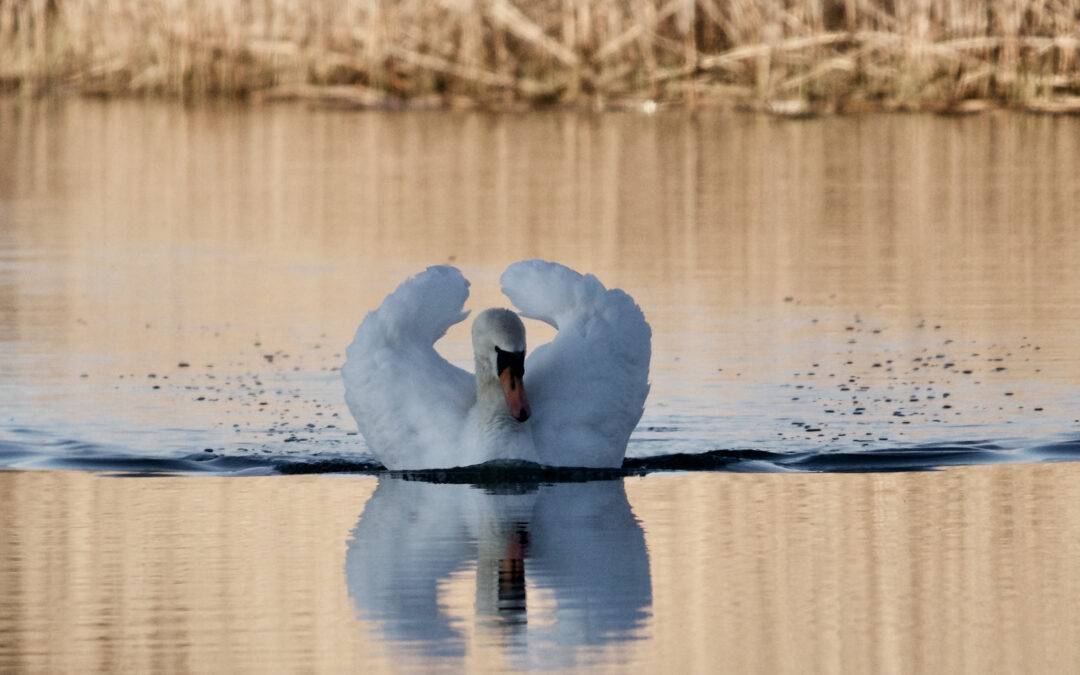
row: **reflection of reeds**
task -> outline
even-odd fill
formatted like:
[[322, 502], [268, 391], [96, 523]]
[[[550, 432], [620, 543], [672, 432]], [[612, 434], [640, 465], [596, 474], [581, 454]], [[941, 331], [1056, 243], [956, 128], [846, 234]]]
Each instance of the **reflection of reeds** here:
[[973, 110], [990, 102], [1046, 109], [1080, 109], [1080, 0], [921, 0], [915, 3], [880, 0], [544, 0], [535, 3], [518, 0], [319, 0], [308, 3], [278, 0], [0, 0], [0, 88], [36, 92], [68, 89], [99, 94], [151, 93], [190, 98], [211, 95], [315, 98], [362, 106], [401, 101], [495, 105], [564, 102], [602, 106], [627, 100], [694, 101], [718, 100], [790, 113], [871, 107]]

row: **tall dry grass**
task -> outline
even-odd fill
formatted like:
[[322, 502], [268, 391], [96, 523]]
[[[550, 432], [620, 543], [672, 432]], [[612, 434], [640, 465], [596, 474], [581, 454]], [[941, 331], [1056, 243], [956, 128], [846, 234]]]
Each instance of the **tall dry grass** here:
[[35, 93], [70, 90], [98, 94], [151, 94], [189, 98], [215, 96], [312, 97], [358, 105], [383, 105], [400, 101], [508, 106], [558, 102], [603, 106], [628, 100], [725, 101], [783, 111], [875, 107], [960, 109], [990, 103], [1047, 108], [1074, 108], [1080, 99], [1080, 0], [618, 0], [397, 0], [0, 0], [0, 88]]

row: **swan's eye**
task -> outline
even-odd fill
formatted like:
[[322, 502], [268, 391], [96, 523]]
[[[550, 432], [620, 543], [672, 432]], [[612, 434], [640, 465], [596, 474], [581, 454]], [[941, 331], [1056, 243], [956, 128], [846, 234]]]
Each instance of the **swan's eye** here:
[[506, 368], [511, 368], [511, 374], [519, 378], [523, 376], [525, 353], [524, 351], [514, 352], [505, 351], [495, 346], [497, 358], [497, 374], [501, 374]]

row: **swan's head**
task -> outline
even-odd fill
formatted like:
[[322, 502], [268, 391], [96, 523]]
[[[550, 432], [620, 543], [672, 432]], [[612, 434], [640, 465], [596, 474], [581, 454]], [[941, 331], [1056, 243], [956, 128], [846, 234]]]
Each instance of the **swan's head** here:
[[503, 391], [510, 416], [519, 422], [525, 422], [531, 414], [523, 382], [526, 345], [524, 324], [514, 312], [506, 309], [488, 309], [478, 315], [472, 326], [472, 334], [478, 382], [484, 379], [497, 379]]

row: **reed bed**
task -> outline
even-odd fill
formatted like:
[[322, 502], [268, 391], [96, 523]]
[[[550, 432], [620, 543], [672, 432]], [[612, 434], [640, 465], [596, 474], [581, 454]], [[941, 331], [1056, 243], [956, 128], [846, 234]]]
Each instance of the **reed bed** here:
[[439, 0], [0, 0], [0, 89], [32, 95], [69, 92], [99, 95], [154, 95], [183, 98], [236, 97], [261, 100], [303, 98], [350, 106], [459, 106], [510, 107], [563, 104], [602, 108], [624, 105], [723, 103], [791, 114], [883, 108], [965, 111], [1001, 105], [1052, 111], [1080, 111], [1080, 0], [757, 0]]

